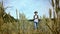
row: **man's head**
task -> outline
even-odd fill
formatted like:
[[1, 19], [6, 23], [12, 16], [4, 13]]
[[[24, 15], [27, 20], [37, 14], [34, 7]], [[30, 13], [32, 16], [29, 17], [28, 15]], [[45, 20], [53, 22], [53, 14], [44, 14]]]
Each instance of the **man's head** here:
[[34, 13], [36, 16], [38, 12], [36, 11]]

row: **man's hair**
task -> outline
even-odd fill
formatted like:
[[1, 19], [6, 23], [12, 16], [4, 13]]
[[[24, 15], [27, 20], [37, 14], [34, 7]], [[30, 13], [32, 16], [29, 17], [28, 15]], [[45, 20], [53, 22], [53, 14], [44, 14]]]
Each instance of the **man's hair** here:
[[36, 10], [34, 13], [38, 13]]

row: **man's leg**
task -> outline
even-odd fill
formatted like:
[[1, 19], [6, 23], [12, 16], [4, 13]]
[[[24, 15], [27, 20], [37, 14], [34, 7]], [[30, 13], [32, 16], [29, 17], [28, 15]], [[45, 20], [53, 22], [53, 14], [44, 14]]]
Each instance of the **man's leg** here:
[[36, 27], [38, 30], [38, 23], [36, 23]]
[[37, 29], [37, 25], [35, 21], [34, 24], [34, 29]]

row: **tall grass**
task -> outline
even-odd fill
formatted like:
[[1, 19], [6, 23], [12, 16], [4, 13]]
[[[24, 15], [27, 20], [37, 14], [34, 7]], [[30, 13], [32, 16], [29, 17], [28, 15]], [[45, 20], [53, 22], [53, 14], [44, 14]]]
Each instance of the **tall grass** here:
[[[39, 23], [38, 23], [38, 29], [37, 30], [34, 30], [34, 24], [33, 21], [28, 21], [28, 19], [26, 17], [24, 13], [19, 13], [19, 19], [17, 18], [19, 20], [15, 21], [11, 19], [10, 16], [8, 16], [9, 20], [6, 19], [4, 20], [3, 16], [5, 13], [4, 14], [1, 14], [2, 13], [6, 11], [2, 11], [5, 10], [2, 8], [2, 5], [0, 9], [0, 34], [60, 34], [60, 31], [59, 30], [60, 30], [60, 27], [59, 26], [60, 26], [60, 15], [58, 19], [58, 21], [57, 21], [57, 19], [55, 18], [56, 21], [55, 22], [59, 22], [57, 23], [57, 27], [56, 27], [56, 24], [54, 24], [54, 20], [51, 19], [51, 15], [50, 15], [50, 18], [46, 18], [44, 14], [42, 19], [41, 19], [41, 21], [39, 21]], [[7, 20], [6, 24], [4, 21], [6, 21]], [[57, 28], [57, 31], [54, 30]], [[52, 4], [53, 7], [54, 7], [53, 3]], [[52, 13], [50, 12], [50, 14]], [[7, 14], [5, 16], [9, 14]], [[58, 31], [58, 33], [56, 33]], [[1, 9], [2, 8], [2, 10]], [[53, 2], [53, 1], [52, 1]], [[2, 15], [2, 16], [1, 16]], [[10, 20], [11, 20], [11, 21]], [[12, 22], [11, 22], [12, 21]]]

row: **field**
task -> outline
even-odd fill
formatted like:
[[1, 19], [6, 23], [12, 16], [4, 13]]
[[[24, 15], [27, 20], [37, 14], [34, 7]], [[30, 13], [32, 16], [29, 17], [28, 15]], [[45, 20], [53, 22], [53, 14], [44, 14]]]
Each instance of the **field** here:
[[[9, 14], [6, 13], [4, 7], [2, 3], [0, 3], [0, 34], [60, 34], [60, 13], [57, 13], [57, 18], [55, 18], [55, 14], [54, 14], [54, 18], [51, 18], [51, 9], [49, 9], [50, 12], [49, 13], [49, 18], [46, 18], [44, 14], [43, 17], [40, 17], [41, 18], [38, 24], [38, 29], [36, 29], [36, 30], [34, 29], [34, 23], [33, 23], [34, 22], [29, 20], [26, 18], [26, 15], [24, 13], [19, 13], [19, 19], [16, 19]], [[58, 9], [60, 11], [60, 8]], [[53, 5], [52, 5], [54, 7]], [[57, 10], [56, 10], [58, 12]], [[57, 8], [56, 8], [57, 9]]]

